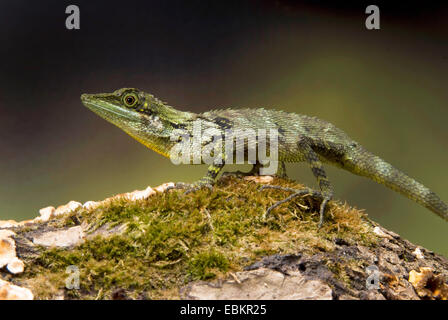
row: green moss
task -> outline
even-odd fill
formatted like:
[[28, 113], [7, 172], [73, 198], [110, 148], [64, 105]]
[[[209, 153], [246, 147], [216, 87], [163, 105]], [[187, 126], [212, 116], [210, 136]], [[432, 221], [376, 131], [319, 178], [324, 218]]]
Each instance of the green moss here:
[[221, 272], [226, 272], [229, 267], [229, 262], [227, 258], [222, 254], [212, 249], [211, 251], [207, 252], [200, 253], [194, 256], [188, 263], [188, 273], [192, 278], [194, 280], [205, 280], [214, 278], [216, 275], [212, 270], [217, 270]]
[[345, 265], [339, 262], [331, 261], [326, 261], [325, 264], [335, 277], [335, 278], [345, 284], [348, 288], [352, 287], [350, 279], [346, 272], [346, 270]]
[[[229, 271], [237, 271], [264, 255], [276, 253], [311, 253], [334, 250], [334, 238], [373, 247], [377, 241], [364, 214], [357, 210], [335, 202], [330, 203], [327, 222], [322, 228], [318, 228], [318, 204], [305, 198], [300, 201], [308, 210], [292, 202], [275, 209], [265, 222], [262, 218], [263, 210], [287, 195], [278, 190], [259, 192], [259, 184], [234, 178], [221, 179], [214, 191], [202, 190], [185, 196], [182, 191], [158, 193], [145, 200], [134, 202], [116, 200], [90, 211], [82, 209], [71, 215], [51, 221], [54, 226], [82, 224], [88, 225], [91, 232], [123, 225], [127, 226], [125, 232], [106, 237], [97, 236], [72, 249], [44, 249], [36, 260], [28, 262], [28, 271], [19, 277], [31, 286], [37, 298], [49, 298], [62, 290], [72, 298], [94, 299], [99, 298], [111, 298], [116, 290], [126, 290], [134, 299], [143, 296], [147, 298], [178, 298], [178, 288], [190, 281], [212, 279]], [[80, 290], [65, 290], [66, 267], [75, 264], [80, 270]], [[300, 184], [284, 180], [276, 180], [275, 183], [300, 189]]]

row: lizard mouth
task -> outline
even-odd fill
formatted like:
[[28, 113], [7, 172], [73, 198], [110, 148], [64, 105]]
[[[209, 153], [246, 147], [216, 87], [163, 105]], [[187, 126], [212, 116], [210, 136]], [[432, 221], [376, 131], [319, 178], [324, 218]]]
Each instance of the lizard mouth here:
[[114, 104], [104, 100], [98, 98], [97, 96], [88, 94], [81, 94], [81, 100], [84, 105], [92, 111], [99, 115], [110, 122], [117, 124], [124, 121], [129, 121], [134, 122], [140, 120], [139, 114], [122, 106]]

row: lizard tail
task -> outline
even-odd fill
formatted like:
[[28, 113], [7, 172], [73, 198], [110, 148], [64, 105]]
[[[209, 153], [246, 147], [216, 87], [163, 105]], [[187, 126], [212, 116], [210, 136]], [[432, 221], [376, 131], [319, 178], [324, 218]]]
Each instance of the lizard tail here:
[[413, 179], [383, 160], [377, 156], [369, 152], [362, 147], [356, 146], [348, 152], [343, 161], [343, 167], [353, 173], [358, 175], [367, 177], [379, 183], [384, 185], [393, 190], [420, 204], [438, 215], [448, 222], [448, 205], [441, 200], [438, 195], [433, 192], [422, 184]]

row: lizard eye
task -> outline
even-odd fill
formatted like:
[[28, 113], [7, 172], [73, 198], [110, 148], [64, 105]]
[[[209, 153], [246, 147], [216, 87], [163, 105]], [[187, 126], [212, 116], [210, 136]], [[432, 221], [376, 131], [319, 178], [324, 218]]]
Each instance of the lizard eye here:
[[126, 105], [126, 106], [131, 107], [135, 106], [137, 102], [137, 96], [135, 94], [131, 93], [129, 93], [124, 96], [123, 100]]

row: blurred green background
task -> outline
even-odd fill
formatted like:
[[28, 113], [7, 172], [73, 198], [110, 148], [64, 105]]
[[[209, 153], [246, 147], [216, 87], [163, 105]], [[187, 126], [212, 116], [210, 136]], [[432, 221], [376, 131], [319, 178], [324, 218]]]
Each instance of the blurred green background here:
[[[316, 116], [333, 123], [367, 148], [435, 191], [443, 200], [448, 201], [448, 132], [447, 128], [448, 12], [445, 7], [427, 6], [423, 9], [411, 3], [381, 5], [381, 30], [369, 31], [364, 26], [366, 5], [359, 3], [341, 6], [329, 2], [316, 4], [279, 1], [202, 2], [198, 1], [178, 1], [156, 2], [128, 1], [115, 6], [112, 2], [78, 2], [81, 12], [81, 30], [69, 31], [64, 28], [66, 2], [45, 1], [33, 5], [24, 1], [0, 4], [0, 39], [2, 43], [0, 73], [0, 146], [2, 153], [0, 164], [0, 219], [27, 219], [36, 216], [40, 208], [50, 205], [57, 206], [70, 201], [100, 200], [109, 196], [171, 181], [193, 181], [202, 176], [207, 168], [200, 166], [175, 166], [170, 161], [151, 151], [82, 106], [79, 99], [81, 93], [109, 92], [121, 87], [136, 87], [152, 93], [171, 105], [184, 110], [199, 112], [222, 107], [270, 107]], [[330, 167], [328, 174], [336, 189], [336, 198], [365, 209], [371, 218], [415, 243], [448, 256], [447, 223], [429, 211], [396, 193], [367, 179]], [[303, 164], [288, 165], [289, 176], [311, 186], [316, 185], [309, 169]]]

